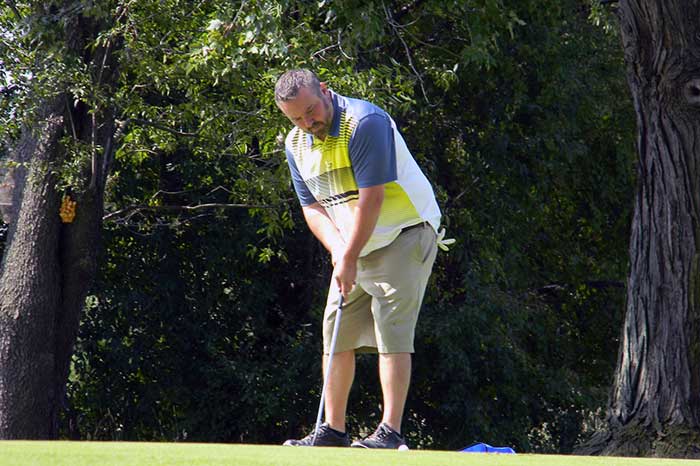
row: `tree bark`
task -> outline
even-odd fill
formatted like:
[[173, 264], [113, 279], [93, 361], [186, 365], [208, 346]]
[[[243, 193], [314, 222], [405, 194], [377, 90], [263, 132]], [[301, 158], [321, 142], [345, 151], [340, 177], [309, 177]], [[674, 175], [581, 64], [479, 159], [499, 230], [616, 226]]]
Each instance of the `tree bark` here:
[[[0, 438], [49, 438], [49, 419], [52, 402], [52, 381], [56, 357], [52, 342], [55, 337], [55, 304], [60, 298], [60, 288], [57, 239], [60, 226], [56, 215], [48, 215], [49, 212], [58, 212], [59, 202], [51, 181], [49, 166], [51, 156], [57, 149], [63, 118], [54, 112], [50, 112], [36, 134], [26, 134], [20, 146], [20, 150], [30, 151], [33, 160], [16, 220], [12, 227], [0, 278]], [[44, 426], [36, 425], [39, 418], [44, 420]]]
[[[114, 134], [114, 117], [110, 109], [87, 108], [85, 104], [71, 105], [75, 97], [60, 93], [38, 107], [43, 109], [34, 127], [25, 128], [11, 158], [28, 166], [27, 171], [20, 167], [12, 173], [11, 192], [3, 195], [11, 200], [12, 220], [0, 273], [0, 439], [54, 439], [58, 434], [60, 413], [65, 400], [65, 390], [73, 348], [86, 295], [97, 271], [105, 182], [110, 163]], [[86, 45], [97, 35], [99, 26], [91, 19], [77, 15], [61, 19], [66, 23], [65, 41], [69, 53], [82, 57], [95, 73], [95, 86], [106, 86], [116, 81], [116, 69], [109, 46], [95, 48], [88, 54]], [[57, 191], [56, 170], [68, 155], [61, 145], [60, 138], [67, 134], [94, 148], [92, 163], [84, 167], [84, 181], [70, 193], [77, 203], [75, 220], [71, 223], [62, 223], [58, 213], [63, 193]]]
[[636, 113], [638, 130], [639, 176], [630, 241], [630, 266], [626, 310], [616, 372], [608, 408], [608, 431], [597, 434], [579, 453], [634, 456], [681, 457], [700, 458], [700, 288], [699, 221], [700, 165], [700, 2], [693, 0], [680, 1], [623, 0], [618, 4], [629, 85]]

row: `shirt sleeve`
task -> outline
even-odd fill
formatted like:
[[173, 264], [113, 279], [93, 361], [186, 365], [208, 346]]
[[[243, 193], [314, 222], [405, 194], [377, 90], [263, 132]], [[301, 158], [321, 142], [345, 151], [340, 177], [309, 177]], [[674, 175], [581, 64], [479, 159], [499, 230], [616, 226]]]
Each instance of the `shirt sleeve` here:
[[292, 182], [298, 198], [302, 206], [307, 206], [316, 203], [317, 201], [308, 188], [301, 175], [295, 162], [291, 151], [287, 148], [285, 149], [287, 161], [290, 171]]
[[388, 183], [397, 179], [397, 173], [396, 154], [392, 127], [388, 116], [378, 113], [365, 116], [358, 124], [349, 142], [349, 153], [357, 185], [359, 189]]

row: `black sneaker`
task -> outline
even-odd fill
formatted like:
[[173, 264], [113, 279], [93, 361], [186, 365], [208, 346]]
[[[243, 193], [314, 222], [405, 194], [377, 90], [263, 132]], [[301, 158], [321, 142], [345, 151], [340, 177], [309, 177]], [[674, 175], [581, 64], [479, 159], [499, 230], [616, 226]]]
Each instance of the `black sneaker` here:
[[315, 443], [313, 441], [314, 434], [313, 430], [309, 435], [300, 440], [292, 439], [287, 440], [282, 444], [285, 446], [311, 446], [334, 447], [346, 447], [350, 446], [350, 439], [347, 433], [343, 433], [336, 430], [332, 429], [328, 423], [322, 423], [319, 427]]
[[361, 440], [354, 441], [351, 446], [353, 447], [366, 448], [398, 449], [400, 447], [405, 444], [405, 438], [385, 423], [381, 423], [377, 428], [374, 433]]

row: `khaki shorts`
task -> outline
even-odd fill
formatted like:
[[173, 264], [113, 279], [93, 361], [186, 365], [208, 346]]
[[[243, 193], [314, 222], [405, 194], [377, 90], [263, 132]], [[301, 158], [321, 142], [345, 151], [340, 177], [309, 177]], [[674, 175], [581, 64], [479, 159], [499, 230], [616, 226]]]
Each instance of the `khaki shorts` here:
[[[335, 350], [336, 354], [345, 351], [391, 353], [413, 353], [415, 328], [427, 284], [437, 252], [436, 233], [428, 223], [404, 230], [390, 245], [379, 249], [359, 259], [356, 284], [344, 304]], [[339, 301], [339, 292], [332, 278], [324, 314], [323, 329], [324, 353], [328, 355]]]

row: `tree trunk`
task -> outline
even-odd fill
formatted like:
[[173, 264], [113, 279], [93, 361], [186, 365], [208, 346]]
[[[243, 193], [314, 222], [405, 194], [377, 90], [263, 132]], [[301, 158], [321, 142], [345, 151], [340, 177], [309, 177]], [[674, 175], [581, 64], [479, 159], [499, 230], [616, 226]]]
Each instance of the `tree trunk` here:
[[[24, 136], [18, 150], [27, 152], [33, 159], [15, 223], [13, 223], [0, 277], [0, 438], [49, 438], [52, 383], [56, 355], [52, 344], [55, 336], [55, 305], [60, 299], [60, 276], [57, 239], [60, 226], [57, 216], [48, 213], [58, 213], [59, 201], [48, 167], [52, 154], [56, 152], [62, 124], [61, 116], [51, 111], [37, 133]], [[37, 424], [36, 419], [44, 419], [43, 425]]]
[[16, 159], [29, 160], [29, 174], [24, 177], [25, 183], [15, 187], [21, 190], [17, 220], [11, 226], [0, 278], [0, 439], [28, 438], [33, 439], [56, 438], [58, 431], [58, 419], [65, 397], [65, 386], [69, 372], [70, 362], [84, 300], [97, 269], [103, 202], [103, 184], [99, 183], [76, 196], [77, 204], [75, 221], [63, 225], [58, 214], [62, 194], [56, 191], [54, 168], [64, 155], [58, 140], [64, 129], [60, 108], [66, 104], [55, 106], [39, 127], [26, 131], [17, 149]]
[[628, 292], [618, 363], [608, 409], [608, 431], [599, 434], [579, 452], [610, 455], [700, 458], [700, 257], [699, 253], [700, 135], [700, 2], [693, 0], [680, 1], [620, 0], [619, 7], [624, 51], [638, 127], [639, 177], [631, 234]]
[[[83, 103], [73, 106], [74, 97], [62, 93], [49, 101], [43, 102], [43, 116], [36, 119], [35, 127], [25, 128], [11, 158], [28, 166], [27, 173], [21, 166], [10, 174], [12, 181], [5, 185], [5, 199], [12, 199], [12, 206], [6, 206], [12, 220], [0, 273], [0, 439], [49, 439], [57, 437], [59, 416], [65, 400], [65, 387], [69, 373], [70, 363], [84, 301], [97, 270], [105, 182], [113, 149], [114, 117], [110, 110], [89, 108]], [[68, 52], [83, 58], [96, 72], [96, 86], [107, 85], [117, 79], [110, 46], [89, 48], [85, 46], [98, 34], [98, 24], [77, 14], [71, 17], [64, 17]], [[71, 223], [62, 223], [58, 213], [63, 193], [57, 191], [56, 171], [68, 155], [60, 143], [60, 138], [67, 134], [93, 148], [92, 163], [84, 167], [82, 184], [73, 187], [72, 196], [77, 203], [75, 220]]]

